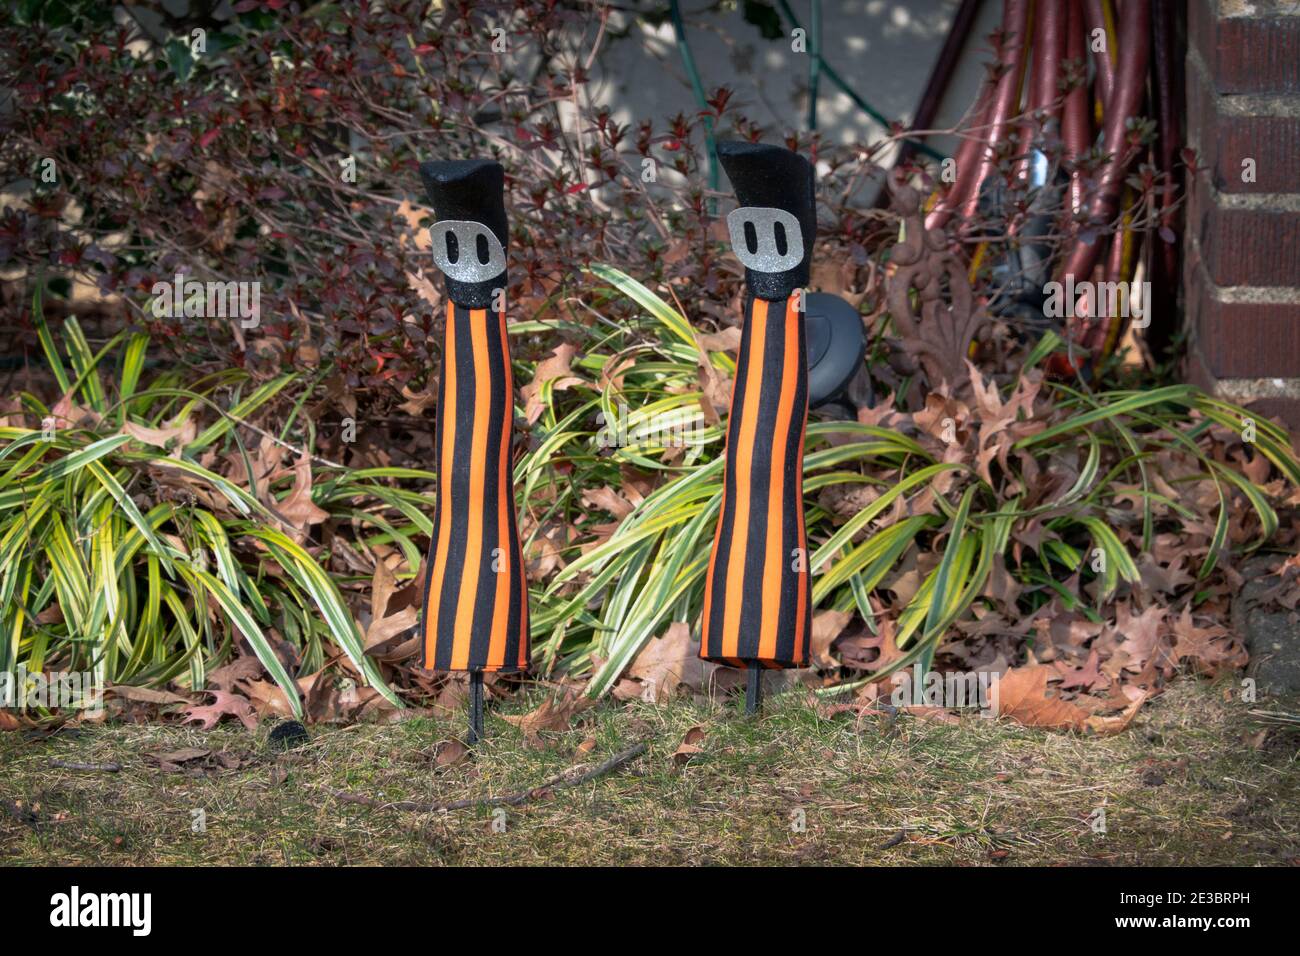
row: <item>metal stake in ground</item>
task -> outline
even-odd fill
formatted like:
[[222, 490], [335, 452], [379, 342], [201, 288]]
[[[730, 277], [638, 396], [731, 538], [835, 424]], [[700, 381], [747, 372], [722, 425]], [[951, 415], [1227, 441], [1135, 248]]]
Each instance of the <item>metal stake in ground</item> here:
[[469, 745], [476, 745], [483, 736], [483, 671], [475, 671], [470, 673], [469, 722], [467, 741]]
[[814, 170], [808, 160], [782, 147], [744, 142], [719, 142], [716, 150], [741, 205], [727, 217], [732, 248], [745, 268], [747, 290], [740, 347], [729, 418], [722, 507], [706, 580], [701, 657], [747, 670], [746, 712], [755, 713], [760, 705], [763, 668], [806, 666], [809, 651], [811, 601], [802, 490], [802, 461], [809, 392], [804, 286], [808, 283], [815, 230]]
[[422, 163], [420, 173], [438, 221], [430, 228], [432, 258], [445, 277], [447, 303], [435, 443], [437, 462], [437, 499], [428, 558], [422, 616], [423, 664], [427, 669], [469, 673], [469, 743], [482, 739], [484, 674], [527, 671], [530, 661], [527, 591], [512, 483], [511, 440], [514, 392], [505, 316], [507, 222], [504, 206], [504, 171], [498, 163], [482, 160]]
[[747, 667], [747, 679], [745, 713], [748, 717], [757, 713], [761, 707], [762, 701], [762, 665], [756, 662], [748, 662]]

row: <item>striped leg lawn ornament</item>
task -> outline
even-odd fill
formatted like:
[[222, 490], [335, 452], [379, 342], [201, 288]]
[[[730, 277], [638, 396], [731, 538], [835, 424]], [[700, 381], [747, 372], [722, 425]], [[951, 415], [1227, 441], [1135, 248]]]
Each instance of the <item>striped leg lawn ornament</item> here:
[[504, 207], [504, 173], [499, 163], [483, 160], [422, 163], [419, 171], [438, 220], [430, 230], [433, 258], [446, 280], [447, 305], [436, 434], [437, 496], [422, 612], [423, 666], [429, 669], [470, 673], [469, 743], [476, 743], [483, 734], [483, 673], [525, 671], [530, 663], [527, 587], [517, 525], [512, 480], [513, 383], [505, 320], [507, 222]]
[[809, 653], [811, 602], [802, 490], [802, 460], [808, 404], [807, 342], [802, 297], [809, 275], [815, 228], [814, 170], [806, 159], [781, 147], [743, 142], [718, 142], [717, 153], [741, 205], [727, 217], [732, 247], [747, 271], [744, 323], [729, 417], [722, 507], [706, 581], [701, 658], [748, 669], [746, 713], [754, 713], [760, 705], [762, 668], [806, 667]]

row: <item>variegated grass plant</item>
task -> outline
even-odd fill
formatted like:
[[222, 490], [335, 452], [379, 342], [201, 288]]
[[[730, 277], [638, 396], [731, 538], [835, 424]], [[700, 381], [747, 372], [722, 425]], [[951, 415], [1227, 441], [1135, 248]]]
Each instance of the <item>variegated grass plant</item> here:
[[[64, 671], [93, 672], [102, 683], [204, 688], [208, 670], [228, 660], [241, 634], [300, 716], [303, 709], [294, 679], [273, 649], [273, 636], [297, 647], [303, 673], [314, 672], [336, 650], [344, 652], [364, 678], [395, 705], [402, 703], [364, 652], [361, 633], [334, 577], [273, 513], [283, 489], [259, 487], [236, 425], [300, 382], [298, 374], [284, 374], [256, 386], [247, 373], [234, 369], [189, 382], [181, 370], [169, 370], [144, 383], [147, 335], [120, 333], [93, 354], [75, 318], [62, 324], [62, 351], [42, 317], [38, 295], [34, 311], [43, 353], [63, 399], [52, 409], [27, 392], [19, 396], [25, 413], [43, 427], [0, 427], [0, 669], [40, 672], [55, 660]], [[383, 479], [432, 477], [403, 468], [330, 474], [313, 489], [314, 504], [374, 529], [419, 562], [413, 537], [430, 529], [419, 494], [378, 483]], [[199, 463], [203, 455], [225, 443], [235, 448], [247, 464], [248, 487], [236, 484]], [[355, 505], [359, 499], [382, 506], [387, 515], [405, 515], [403, 526], [391, 525], [383, 513]], [[204, 428], [186, 427], [191, 419], [211, 421]]]
[[[401, 706], [396, 690], [385, 685], [344, 592], [364, 590], [365, 577], [322, 545], [288, 527], [276, 511], [292, 492], [285, 481], [258, 484], [246, 444], [255, 416], [282, 439], [294, 429], [313, 384], [296, 372], [259, 383], [239, 369], [192, 380], [170, 368], [145, 381], [146, 335], [121, 333], [93, 353], [75, 320], [64, 321], [59, 345], [41, 317], [39, 299], [34, 314], [43, 352], [63, 399], [51, 409], [30, 393], [19, 396], [25, 417], [54, 427], [0, 426], [0, 667], [91, 669], [108, 682], [200, 689], [242, 636], [301, 715], [297, 680], [340, 653], [391, 703]], [[990, 576], [1019, 523], [1039, 519], [1052, 532], [1027, 559], [1005, 564], [1025, 591], [1021, 606], [1056, 598], [1084, 614], [1140, 580], [1134, 550], [1149, 549], [1158, 526], [1183, 520], [1214, 528], [1195, 575], [1207, 578], [1228, 550], [1258, 547], [1279, 524], [1268, 490], [1208, 448], [1214, 428], [1241, 434], [1249, 413], [1187, 385], [1093, 393], [1062, 383], [1044, 383], [1052, 411], [1013, 448], [1045, 463], [1057, 454], [1079, 461], [1070, 484], [1047, 499], [1029, 503], [1020, 480], [987, 481], [968, 461], [946, 460], [933, 442], [901, 429], [854, 422], [813, 421], [808, 425], [804, 486], [815, 607], [855, 612], [876, 628], [876, 595], [912, 552], [934, 558], [893, 622], [898, 654], [867, 680], [918, 662], [925, 669], [954, 624], [986, 600]], [[707, 349], [682, 311], [617, 269], [596, 265], [587, 321], [526, 321], [510, 326], [523, 345], [552, 348], [556, 332], [578, 345], [563, 374], [541, 374], [527, 347], [516, 348], [517, 378], [529, 386], [529, 451], [516, 461], [515, 482], [534, 583], [531, 597], [534, 656], [540, 673], [582, 679], [590, 695], [604, 695], [650, 640], [678, 620], [696, 626], [721, 494], [723, 423], [699, 419], [704, 382], [735, 374], [734, 359], [724, 350]], [[413, 468], [346, 469], [317, 462], [309, 499], [362, 554], [401, 552], [398, 580], [415, 576], [431, 528], [433, 473]], [[1300, 485], [1300, 467], [1281, 428], [1255, 419], [1254, 447], [1291, 486]], [[1197, 469], [1177, 478], [1183, 487], [1204, 481], [1215, 490], [1216, 508], [1173, 497], [1153, 471], [1169, 452], [1185, 456]], [[820, 504], [823, 490], [869, 488], [868, 503], [848, 516]], [[1135, 500], [1141, 525], [1126, 543], [1113, 527], [1116, 496]], [[242, 457], [244, 481], [235, 482], [202, 463], [218, 455]], [[1228, 530], [1250, 510], [1254, 539], [1234, 544]], [[276, 640], [292, 644], [300, 664], [291, 674], [275, 651]], [[630, 301], [630, 316], [615, 323], [601, 309]], [[265, 412], [298, 394], [281, 420], [268, 425]], [[622, 420], [626, 441], [607, 442], [609, 423]], [[1050, 338], [1027, 357], [1027, 369], [1051, 352]], [[933, 507], [910, 507], [928, 493]], [[1087, 557], [1102, 552], [1101, 571]]]
[[[1140, 502], [1139, 547], [1149, 551], [1158, 521], [1207, 518], [1215, 530], [1196, 572], [1198, 579], [1211, 574], [1228, 544], [1229, 519], [1248, 506], [1257, 517], [1258, 535], [1245, 549], [1258, 547], [1277, 529], [1278, 519], [1265, 488], [1207, 451], [1202, 442], [1216, 425], [1239, 434], [1253, 429], [1254, 446], [1293, 487], [1300, 483], [1300, 467], [1284, 430], [1188, 385], [1091, 393], [1063, 383], [1045, 383], [1054, 410], [1042, 428], [1016, 441], [1014, 448], [1044, 462], [1061, 453], [1082, 459], [1071, 487], [1031, 506], [1007, 488], [1024, 488], [1024, 481], [1002, 481], [994, 488], [967, 462], [943, 460], [934, 447], [896, 429], [855, 422], [809, 421], [803, 479], [815, 607], [857, 612], [874, 631], [873, 592], [895, 572], [909, 550], [932, 549], [940, 556], [897, 617], [894, 639], [902, 653], [868, 678], [874, 680], [919, 661], [923, 672], [954, 624], [983, 599], [996, 556], [1007, 553], [1016, 523], [1042, 517], [1052, 534], [1031, 560], [1009, 566], [1034, 601], [1058, 594], [1066, 606], [1096, 617], [1083, 583], [1103, 602], [1140, 580], [1134, 554], [1112, 527], [1114, 498], [1126, 494]], [[520, 472], [529, 496], [550, 481], [543, 520], [580, 514], [584, 490], [618, 485], [625, 466], [657, 474], [657, 484], [609, 533], [578, 535], [564, 556], [569, 561], [535, 597], [534, 641], [546, 666], [590, 675], [588, 692], [606, 693], [648, 642], [675, 620], [697, 624], [722, 487], [721, 427], [697, 429], [686, 455], [665, 457], [663, 448], [636, 444], [600, 450], [587, 423], [600, 411], [608, 419], [619, 399], [639, 410], [639, 423], [691, 412], [701, 400], [701, 362], [710, 362], [718, 374], [734, 375], [734, 361], [726, 352], [703, 350], [686, 317], [640, 283], [613, 268], [596, 266], [593, 276], [644, 310], [629, 332], [635, 346], [615, 332], [591, 342], [580, 365], [591, 379], [556, 391], [541, 390], [545, 454], [527, 459]], [[1171, 451], [1186, 455], [1199, 469], [1178, 479], [1184, 486], [1204, 479], [1217, 491], [1217, 508], [1207, 515], [1160, 490], [1152, 472], [1159, 454]], [[848, 518], [831, 514], [818, 503], [819, 492], [831, 486], [872, 486], [874, 499]], [[945, 474], [952, 476], [930, 512], [912, 513], [904, 505]], [[1061, 343], [1049, 336], [1030, 353], [1024, 367], [1032, 368]], [[641, 350], [618, 389], [613, 372], [633, 349]], [[1082, 585], [1073, 593], [1063, 583], [1078, 574]], [[1098, 550], [1105, 555], [1096, 573], [1089, 558]]]

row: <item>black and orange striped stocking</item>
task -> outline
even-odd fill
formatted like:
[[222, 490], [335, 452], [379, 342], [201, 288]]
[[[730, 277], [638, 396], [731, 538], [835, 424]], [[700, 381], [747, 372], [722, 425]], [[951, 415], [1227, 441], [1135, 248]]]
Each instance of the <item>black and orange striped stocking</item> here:
[[739, 205], [727, 218], [732, 250], [745, 268], [746, 294], [741, 343], [729, 417], [721, 512], [706, 579], [700, 657], [748, 669], [746, 712], [756, 713], [762, 694], [761, 669], [807, 666], [811, 629], [811, 597], [802, 489], [803, 452], [809, 397], [806, 327], [802, 305], [816, 233], [815, 170], [807, 159], [784, 147], [747, 141], [718, 141], [715, 151], [733, 186]]
[[526, 581], [517, 526], [512, 479], [513, 383], [504, 312], [447, 304], [436, 436], [438, 486], [434, 528], [428, 561], [423, 616], [424, 666], [430, 669], [479, 672], [526, 671], [530, 662]]
[[419, 171], [438, 219], [430, 230], [430, 252], [444, 276], [447, 298], [435, 444], [438, 485], [422, 612], [423, 664], [427, 669], [469, 672], [469, 744], [478, 741], [483, 729], [483, 673], [526, 670], [530, 662], [528, 592], [516, 520], [512, 476], [513, 382], [504, 311], [508, 225], [504, 204], [504, 168], [494, 161], [476, 159], [422, 163]]
[[805, 325], [797, 294], [776, 303], [748, 294], [728, 429], [722, 507], [706, 582], [701, 657], [735, 666], [758, 663], [771, 668], [807, 666], [810, 630], [810, 593], [802, 489], [802, 461], [808, 403]]

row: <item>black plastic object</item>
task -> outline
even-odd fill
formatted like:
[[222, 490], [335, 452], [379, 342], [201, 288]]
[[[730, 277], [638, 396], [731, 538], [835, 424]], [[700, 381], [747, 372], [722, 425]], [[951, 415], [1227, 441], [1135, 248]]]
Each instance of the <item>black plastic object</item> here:
[[[463, 160], [459, 161], [433, 161], [422, 163], [419, 169], [428, 198], [433, 207], [438, 221], [450, 220], [476, 222], [487, 226], [500, 243], [503, 250], [507, 247], [508, 228], [504, 202], [504, 170], [500, 164], [489, 160]], [[506, 273], [504, 269], [498, 276], [479, 282], [464, 282], [445, 276], [448, 297], [457, 304], [469, 309], [484, 309], [493, 306], [493, 291], [506, 286]]]
[[309, 735], [306, 729], [300, 722], [293, 720], [284, 720], [275, 725], [268, 736], [268, 746], [272, 749], [291, 749], [309, 742]]
[[[1052, 167], [1042, 151], [1034, 147], [1029, 153], [1028, 184], [1034, 192], [1013, 243], [1002, 242], [995, 236], [990, 238], [991, 247], [1001, 254], [991, 262], [989, 273], [992, 292], [988, 306], [991, 313], [1007, 321], [1020, 341], [1037, 341], [1049, 330], [1065, 332], [1063, 322], [1045, 317], [1043, 306], [1047, 296], [1045, 286], [1051, 278], [1053, 247], [1050, 238], [1070, 179], [1062, 169]], [[980, 185], [979, 214], [983, 222], [993, 222], [1017, 215], [1014, 198], [1000, 177], [989, 177]]]
[[818, 407], [838, 398], [862, 368], [865, 355], [866, 342], [862, 321], [856, 309], [842, 298], [829, 293], [808, 293], [805, 297], [805, 314], [807, 345], [809, 403], [811, 407]]
[[721, 141], [716, 144], [717, 155], [733, 186], [740, 207], [775, 208], [791, 214], [799, 223], [804, 253], [802, 261], [794, 268], [779, 272], [762, 272], [746, 268], [746, 284], [753, 295], [768, 301], [783, 301], [797, 289], [807, 285], [810, 275], [810, 264], [816, 229], [814, 167], [803, 156], [779, 146], [741, 141]]

